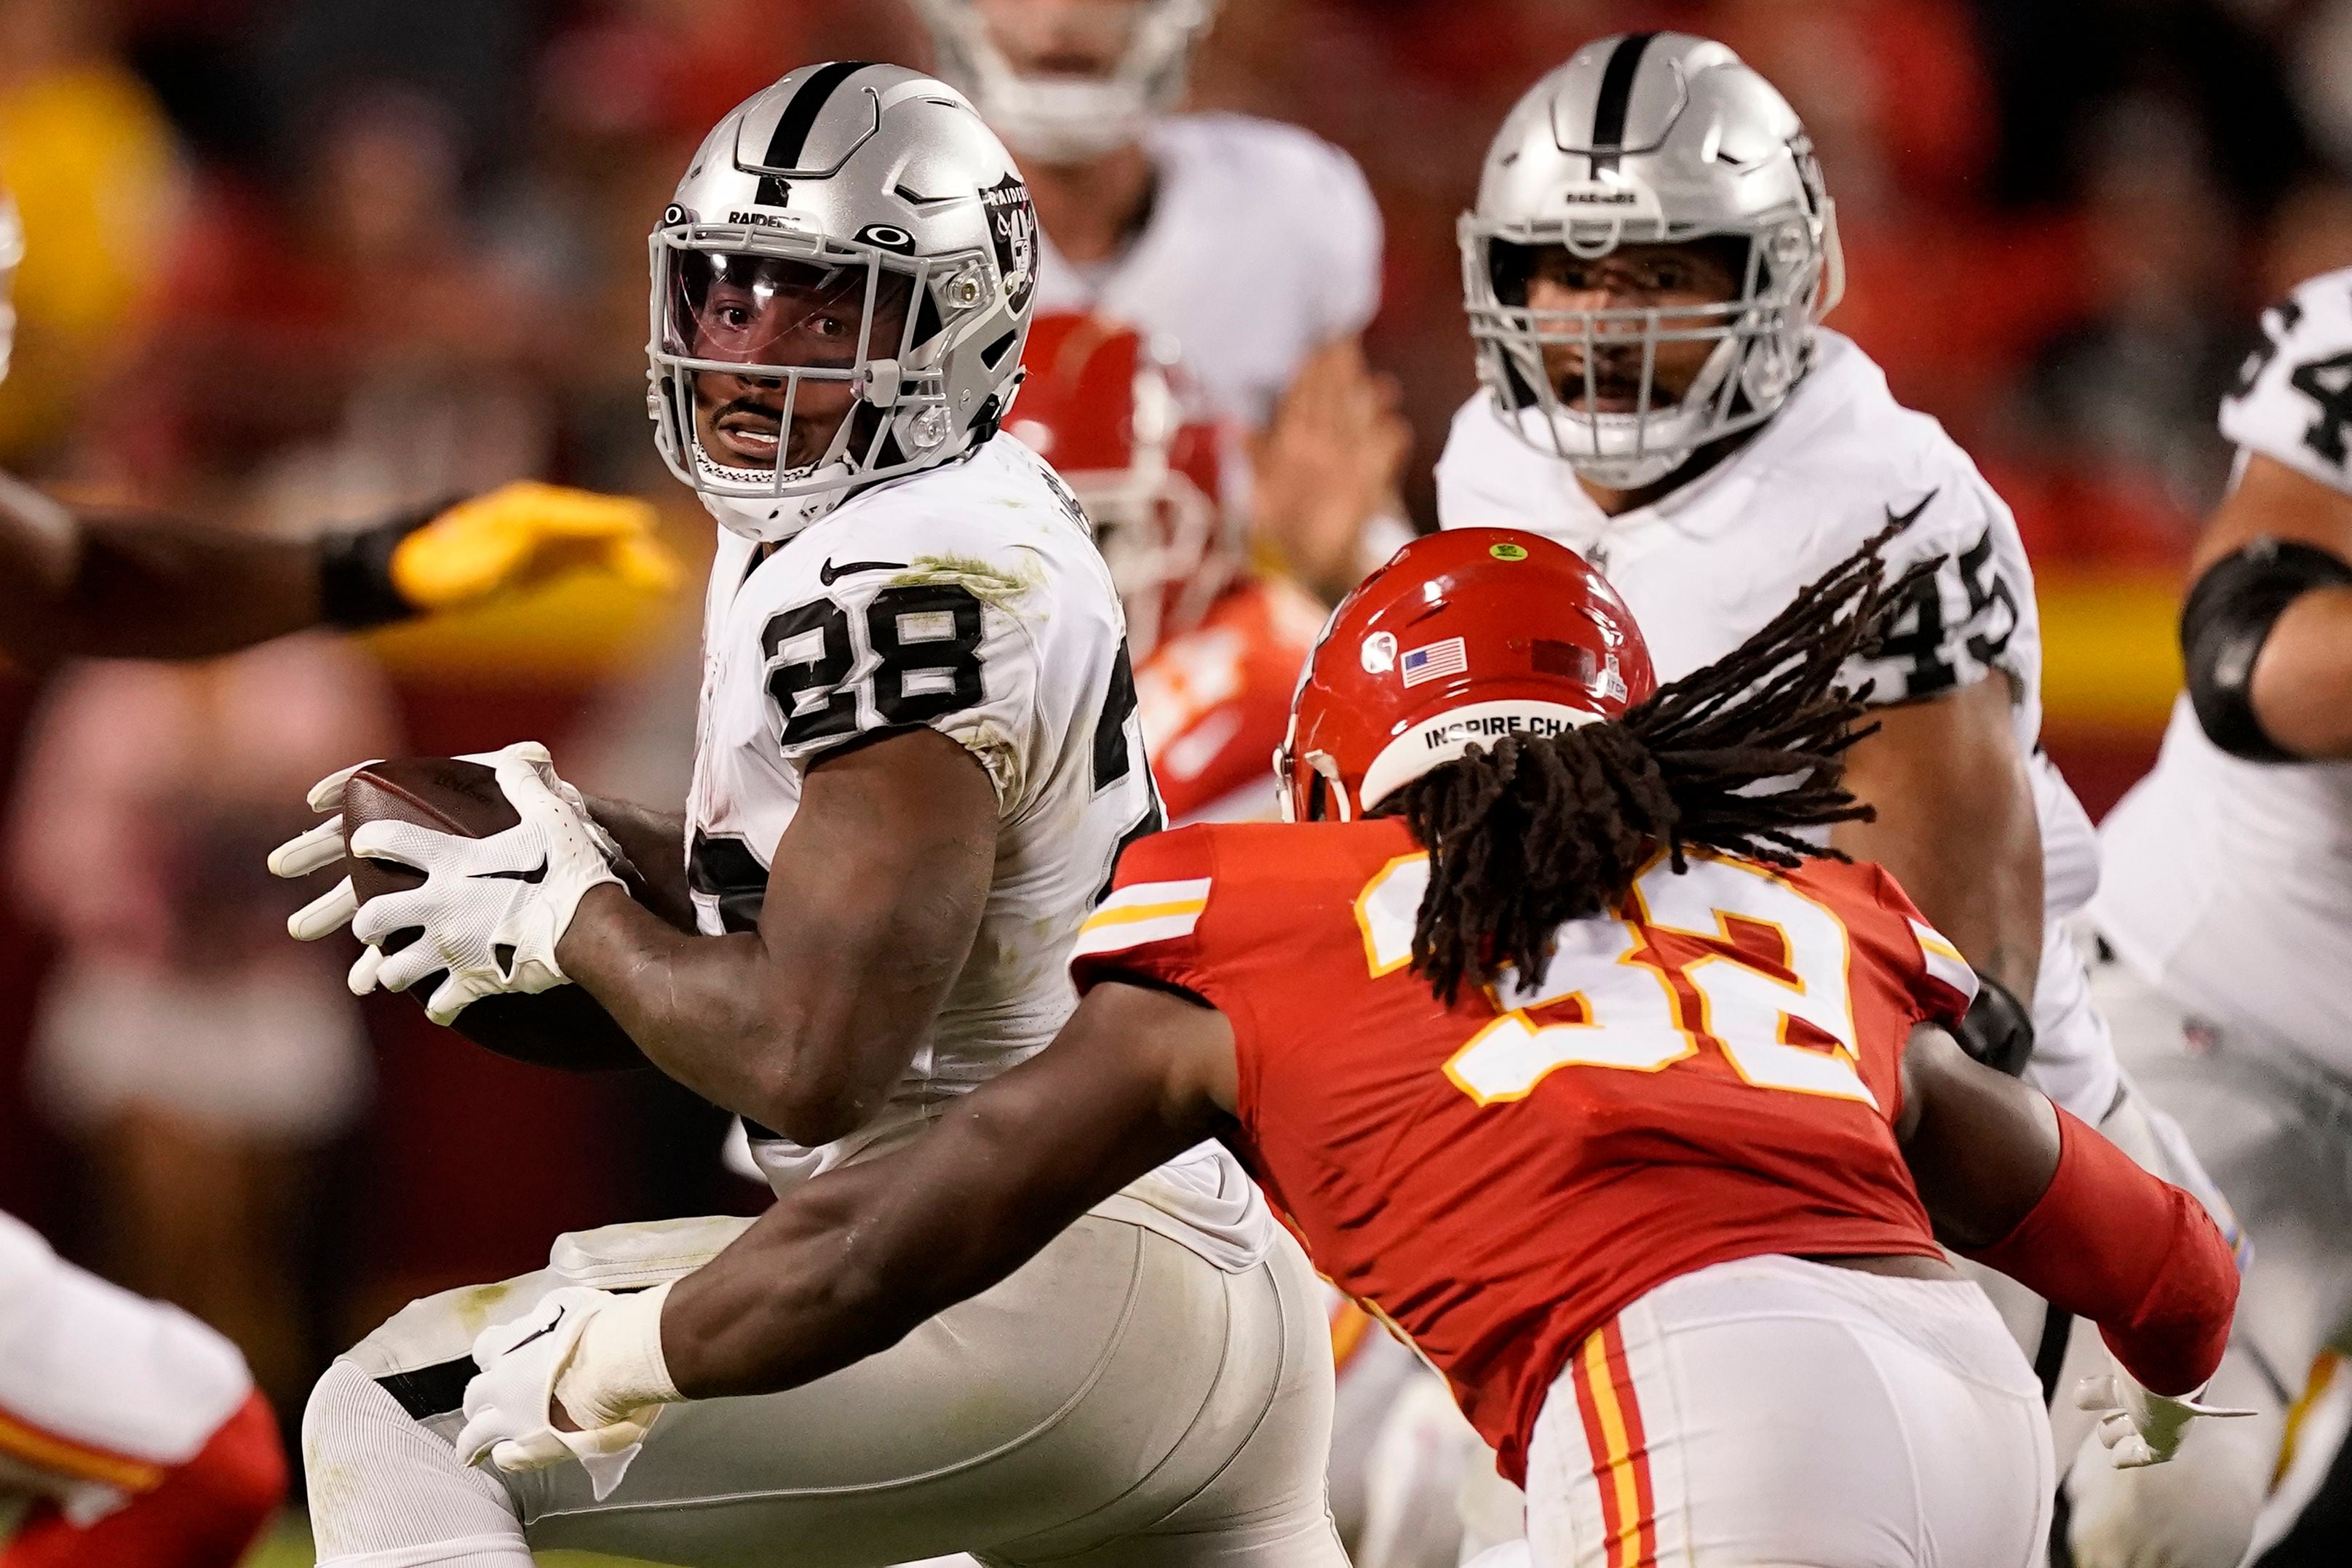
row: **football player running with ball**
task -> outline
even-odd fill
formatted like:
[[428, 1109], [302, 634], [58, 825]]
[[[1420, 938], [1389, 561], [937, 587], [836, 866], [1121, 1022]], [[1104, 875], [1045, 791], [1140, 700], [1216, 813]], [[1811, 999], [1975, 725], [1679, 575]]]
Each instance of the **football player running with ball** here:
[[[415, 866], [424, 884], [358, 907], [359, 984], [403, 988], [447, 970], [429, 1010], [446, 1020], [470, 997], [564, 980], [584, 987], [666, 1071], [753, 1124], [753, 1154], [779, 1193], [817, 1192], [927, 1134], [968, 1093], [1045, 1046], [1074, 1005], [1065, 959], [1125, 844], [1159, 826], [1115, 590], [1075, 502], [1046, 465], [998, 427], [1016, 382], [1039, 258], [1028, 194], [1003, 148], [953, 88], [901, 68], [845, 62], [800, 68], [728, 115], [702, 145], [653, 235], [653, 412], [663, 453], [723, 527], [709, 591], [697, 767], [685, 817], [570, 800], [535, 748], [509, 748], [498, 771], [525, 825], [478, 841], [371, 823], [347, 847]], [[680, 1564], [887, 1563], [970, 1549], [994, 1562], [1342, 1564], [1323, 1500], [1330, 1360], [1314, 1276], [1229, 1154], [1188, 1146], [1139, 1167], [1009, 1279], [867, 1361], [793, 1392], [609, 1418], [585, 1406], [587, 1434], [557, 1423], [550, 1401], [572, 1362], [602, 1363], [586, 1303], [618, 1287], [656, 1299], [742, 1231], [739, 1219], [619, 1227], [560, 1239], [540, 1273], [415, 1302], [333, 1365], [310, 1400], [303, 1438], [322, 1563], [528, 1566], [533, 1548], [588, 1547]], [[344, 852], [331, 827], [279, 855], [289, 869]], [[850, 1259], [803, 1283], [858, 1298], [869, 1283]], [[332, 927], [352, 906], [344, 890], [296, 919], [307, 933]], [[614, 875], [619, 849], [646, 875], [642, 905]]]
[[2106, 951], [2094, 982], [2136, 1081], [2181, 1124], [2254, 1244], [2241, 1335], [2271, 1376], [2260, 1444], [2245, 1455], [2244, 1485], [2259, 1489], [2292, 1396], [2320, 1349], [2352, 1345], [2352, 1019], [2341, 981], [2352, 958], [2352, 270], [2312, 278], [2263, 317], [2265, 337], [2221, 407], [2221, 430], [2241, 448], [2237, 479], [2200, 544], [2180, 628], [2188, 680], [2156, 766], [2102, 825], [2107, 875], [2090, 913]]
[[[1788, 606], [1797, 589], [1896, 518], [1908, 524], [1887, 548], [1891, 568], [1933, 558], [1934, 571], [1912, 577], [1892, 635], [1848, 676], [1873, 706], [1874, 728], [1849, 756], [1846, 785], [1875, 815], [1811, 829], [1815, 840], [1885, 865], [1971, 964], [1979, 983], [1958, 1038], [1977, 1058], [2016, 1071], [2163, 1176], [2212, 1197], [2193, 1159], [2121, 1074], [2078, 953], [2058, 926], [2095, 888], [2098, 848], [2086, 816], [2039, 746], [2041, 647], [2032, 579], [2011, 512], [1937, 423], [1895, 402], [1880, 371], [1848, 340], [1818, 325], [1843, 288], [1835, 214], [1801, 121], [1777, 90], [1718, 42], [1664, 32], [1598, 39], [1530, 89], [1501, 126], [1461, 232], [1466, 301], [1484, 389], [1458, 413], [1436, 476], [1444, 526], [1526, 526], [1578, 550], [1609, 575], [1642, 622], [1664, 677], [1675, 678], [1719, 655]], [[2208, 1467], [2187, 1462], [2077, 1500], [2071, 1526], [2087, 1568], [2139, 1563], [2230, 1568], [2245, 1544], [2260, 1497], [2233, 1485], [2233, 1457]], [[2106, 1371], [2093, 1338], [1999, 1281], [1986, 1281], [2049, 1389], [2062, 1469], [2081, 1451], [2087, 1478], [2105, 1481], [2074, 1386]], [[2198, 1441], [2255, 1445], [2240, 1422], [2200, 1430]], [[2237, 1403], [2254, 1375], [2232, 1361], [2221, 1385]], [[2154, 1556], [2106, 1556], [2120, 1539]]]
[[552, 1419], [547, 1389], [592, 1445], [727, 1396], [821, 1379], [896, 1343], [929, 1313], [1022, 1275], [1061, 1228], [1157, 1162], [1213, 1133], [1240, 1153], [1329, 1275], [1412, 1338], [1527, 1489], [1538, 1568], [1939, 1563], [2022, 1568], [2042, 1556], [2051, 1504], [2049, 1435], [2037, 1382], [1987, 1299], [1943, 1260], [1940, 1238], [2099, 1323], [2130, 1380], [2105, 1429], [2122, 1463], [2163, 1458], [2221, 1353], [2238, 1281], [2228, 1247], [2196, 1199], [2147, 1174], [2083, 1122], [1956, 1047], [1974, 976], [1880, 868], [1818, 856], [1800, 835], [1863, 811], [1837, 780], [1856, 706], [1834, 684], [1844, 658], [1880, 624], [1881, 562], [1860, 555], [1727, 658], [1662, 689], [1623, 604], [1574, 554], [1529, 534], [1473, 529], [1413, 543], [1338, 611], [1302, 685], [1278, 768], [1296, 822], [1179, 829], [1133, 845], [1072, 958], [1085, 999], [1049, 1050], [960, 1102], [923, 1140], [788, 1194], [719, 1260], [660, 1293], [565, 1292], [485, 1346], [470, 1441], [528, 1444]]

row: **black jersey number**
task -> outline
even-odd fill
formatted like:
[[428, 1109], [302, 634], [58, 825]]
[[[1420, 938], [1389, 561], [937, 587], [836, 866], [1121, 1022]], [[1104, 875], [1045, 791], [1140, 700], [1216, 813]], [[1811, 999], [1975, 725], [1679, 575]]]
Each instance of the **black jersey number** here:
[[864, 682], [847, 681], [858, 659], [849, 613], [832, 599], [822, 599], [777, 613], [762, 633], [762, 651], [773, 664], [767, 685], [782, 718], [782, 743], [789, 747], [858, 733], [858, 687], [867, 687], [879, 722], [887, 727], [917, 726], [971, 706], [984, 695], [980, 649], [983, 635], [982, 606], [961, 583], [900, 585], [879, 591], [866, 608], [866, 635], [877, 665]]
[[1096, 724], [1092, 757], [1092, 781], [1097, 797], [1110, 786], [1140, 775], [1145, 798], [1143, 809], [1118, 839], [1094, 900], [1097, 904], [1109, 894], [1119, 859], [1130, 844], [1165, 828], [1164, 812], [1139, 737], [1129, 737], [1129, 728], [1139, 703], [1129, 649], [1123, 640], [1116, 655], [1102, 709]]
[[2318, 418], [2305, 434], [2304, 444], [2327, 462], [2343, 466], [2347, 456], [2347, 424], [2352, 422], [2352, 351], [2298, 365], [2289, 375], [2289, 385], [2311, 398], [2319, 409]]
[[[1882, 642], [1878, 657], [1907, 666], [1901, 692], [1878, 694], [1882, 701], [1896, 701], [1937, 695], [1958, 685], [1958, 671], [1951, 656], [1941, 588], [1942, 573], [1918, 578], [1906, 593], [1906, 610]], [[2000, 655], [2014, 634], [2020, 617], [2015, 592], [1996, 566], [1990, 526], [1982, 536], [1958, 558], [1958, 575], [1969, 604], [1965, 625], [1979, 628], [1966, 638], [1967, 652], [1978, 664], [1990, 664]]]
[[2236, 400], [2249, 395], [2262, 374], [2279, 354], [2285, 340], [2298, 325], [2304, 313], [2301, 305], [2291, 298], [2264, 311], [2262, 323], [2263, 340], [2242, 361], [2227, 395]]

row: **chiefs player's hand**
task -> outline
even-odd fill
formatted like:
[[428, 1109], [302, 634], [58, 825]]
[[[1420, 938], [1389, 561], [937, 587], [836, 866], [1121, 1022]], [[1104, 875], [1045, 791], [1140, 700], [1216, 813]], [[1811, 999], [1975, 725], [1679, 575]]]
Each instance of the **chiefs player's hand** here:
[[2146, 1388], [2118, 1364], [2110, 1375], [2084, 1378], [2074, 1392], [2078, 1408], [2102, 1413], [2096, 1427], [2101, 1443], [2110, 1450], [2111, 1461], [2116, 1469], [2141, 1468], [2168, 1462], [2175, 1457], [2191, 1423], [2198, 1418], [2236, 1417], [2254, 1416], [2254, 1410], [2203, 1405], [2194, 1394], [2179, 1397], [2163, 1396]]
[[401, 597], [419, 611], [445, 610], [528, 587], [576, 569], [607, 572], [636, 591], [656, 594], [672, 590], [681, 575], [678, 562], [655, 535], [655, 509], [641, 500], [521, 480], [453, 506], [404, 538], [393, 551], [389, 568], [393, 586]]
[[1371, 371], [1359, 344], [1351, 338], [1326, 346], [1308, 360], [1283, 398], [1267, 429], [1253, 442], [1253, 528], [1257, 538], [1278, 553], [1303, 584], [1328, 600], [1343, 595], [1362, 576], [1362, 540], [1371, 520], [1394, 510], [1396, 485], [1412, 442], [1410, 427], [1399, 411], [1400, 390], [1394, 379]]
[[559, 1400], [556, 1388], [580, 1351], [591, 1321], [625, 1298], [584, 1287], [566, 1287], [549, 1293], [520, 1319], [485, 1330], [473, 1343], [473, 1358], [481, 1370], [466, 1386], [462, 1407], [466, 1421], [455, 1446], [463, 1462], [514, 1472], [540, 1469], [577, 1459], [588, 1472], [595, 1498], [601, 1501], [616, 1487], [661, 1410], [658, 1403], [630, 1412], [621, 1419], [583, 1429], [570, 1407]]

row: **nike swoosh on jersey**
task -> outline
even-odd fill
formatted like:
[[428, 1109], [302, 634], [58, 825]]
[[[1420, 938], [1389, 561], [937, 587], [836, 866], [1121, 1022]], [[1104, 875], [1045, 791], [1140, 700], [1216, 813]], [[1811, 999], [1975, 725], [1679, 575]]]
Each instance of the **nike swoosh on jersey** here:
[[507, 870], [473, 873], [476, 880], [514, 880], [533, 885], [542, 883], [549, 868], [549, 861], [543, 856], [539, 865], [530, 870]]
[[1909, 512], [1897, 514], [1890, 503], [1885, 506], [1885, 510], [1890, 528], [1898, 532], [1908, 528], [1923, 512], [1940, 492], [1937, 489], [1929, 491]]
[[907, 570], [909, 563], [885, 561], [852, 561], [844, 563], [837, 567], [829, 558], [820, 568], [818, 574], [822, 585], [829, 587], [841, 578], [850, 575], [879, 570]]

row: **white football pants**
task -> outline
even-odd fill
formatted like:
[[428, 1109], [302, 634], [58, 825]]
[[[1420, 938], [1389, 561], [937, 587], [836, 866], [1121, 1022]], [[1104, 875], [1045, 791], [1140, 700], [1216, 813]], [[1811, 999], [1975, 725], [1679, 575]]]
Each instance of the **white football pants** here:
[[2027, 1568], [2042, 1559], [2051, 1508], [2051, 1448], [2039, 1385], [1996, 1312], [1974, 1284], [1879, 1276], [1780, 1256], [1700, 1269], [1650, 1291], [1585, 1343], [1548, 1396], [1530, 1446], [1527, 1521], [1533, 1568], [1628, 1568], [1653, 1562], [1713, 1568], [1803, 1563], [1808, 1568]]
[[2252, 1536], [2258, 1548], [2292, 1522], [2292, 1510], [2258, 1519], [2276, 1464], [2288, 1408], [2319, 1351], [2352, 1343], [2352, 1083], [2322, 1069], [2292, 1044], [2197, 1020], [2117, 960], [2093, 966], [2094, 992], [2138, 1093], [2174, 1123], [2227, 1201], [2252, 1246], [2229, 1354], [2210, 1389], [2214, 1403], [2259, 1409], [2256, 1418], [2198, 1423], [2175, 1463], [2153, 1470], [2101, 1473], [2079, 1463], [2074, 1475], [2076, 1552], [2083, 1568], [2229, 1568]]
[[993, 1565], [1051, 1562], [1085, 1568], [1347, 1568], [1324, 1499], [1331, 1395], [1329, 1343], [1317, 1280], [1287, 1235], [1256, 1268], [1233, 1275], [1155, 1230], [1091, 1213], [1003, 1283], [925, 1323], [887, 1351], [796, 1390], [765, 1396], [691, 1402], [667, 1409], [617, 1490], [600, 1504], [577, 1464], [510, 1477], [459, 1465], [452, 1448], [473, 1337], [565, 1283], [631, 1288], [678, 1276], [709, 1259], [750, 1221], [719, 1218], [611, 1228], [560, 1238], [546, 1270], [414, 1303], [331, 1368], [309, 1404], [303, 1448], [321, 1568], [531, 1568], [530, 1550], [585, 1549], [704, 1568], [866, 1568], [969, 1551]]

